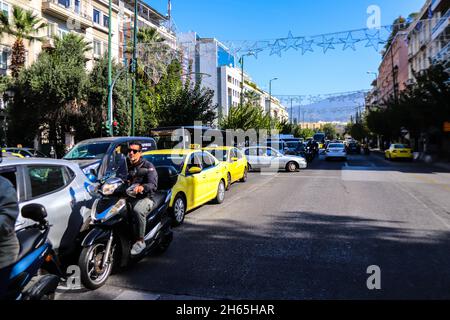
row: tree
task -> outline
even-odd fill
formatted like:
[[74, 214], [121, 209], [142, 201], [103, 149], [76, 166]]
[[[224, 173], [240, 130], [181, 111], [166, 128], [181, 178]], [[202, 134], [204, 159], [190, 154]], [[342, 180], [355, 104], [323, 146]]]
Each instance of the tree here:
[[85, 67], [85, 52], [90, 48], [79, 35], [67, 34], [61, 39], [55, 39], [55, 48], [50, 51], [42, 51], [37, 60], [30, 68], [22, 70], [14, 84], [13, 89], [15, 94], [13, 103], [8, 110], [10, 115], [12, 140], [18, 143], [31, 145], [37, 132], [42, 128], [47, 129], [49, 142], [56, 147], [58, 155], [64, 154], [63, 134], [77, 127], [83, 123], [83, 115], [87, 106], [85, 102], [88, 80]]
[[260, 95], [255, 91], [251, 91], [249, 90], [244, 92], [244, 99], [245, 103], [253, 105], [259, 105], [259, 103], [261, 99]]
[[157, 112], [158, 118], [159, 126], [170, 126], [193, 125], [195, 121], [200, 121], [206, 125], [212, 125], [216, 117], [216, 113], [217, 105], [213, 104], [214, 91], [202, 88], [199, 81], [193, 87], [188, 79], [184, 85], [181, 79], [181, 64], [175, 60], [169, 65], [167, 73], [155, 87], [153, 99], [154, 105], [154, 111]]
[[335, 138], [336, 134], [336, 128], [333, 124], [329, 123], [324, 124], [321, 131], [325, 133], [325, 135], [328, 139], [332, 140]]
[[270, 119], [269, 115], [264, 112], [261, 108], [250, 104], [239, 105], [239, 106], [230, 108], [229, 112], [227, 116], [221, 119], [219, 126], [223, 129], [232, 129], [234, 130], [241, 129], [245, 131], [252, 129], [258, 130], [263, 129], [270, 130]]
[[17, 78], [26, 61], [24, 39], [28, 40], [31, 42], [35, 40], [41, 40], [36, 34], [47, 25], [46, 24], [30, 10], [26, 10], [17, 6], [13, 6], [12, 17], [12, 22], [10, 23], [7, 16], [2, 11], [0, 14], [0, 31], [9, 33], [15, 36], [16, 39], [12, 47], [11, 70], [13, 78]]

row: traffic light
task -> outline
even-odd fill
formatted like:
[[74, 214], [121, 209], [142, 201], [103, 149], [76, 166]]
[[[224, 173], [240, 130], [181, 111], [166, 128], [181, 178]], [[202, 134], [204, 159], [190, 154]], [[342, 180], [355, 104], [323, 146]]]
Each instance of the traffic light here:
[[117, 120], [114, 120], [113, 123], [113, 135], [115, 136], [119, 136], [120, 134], [120, 129], [119, 124]]
[[103, 123], [102, 121], [102, 131], [103, 135], [107, 136], [111, 135], [108, 133], [110, 133], [109, 128], [110, 130], [110, 126], [108, 121], [104, 121]]

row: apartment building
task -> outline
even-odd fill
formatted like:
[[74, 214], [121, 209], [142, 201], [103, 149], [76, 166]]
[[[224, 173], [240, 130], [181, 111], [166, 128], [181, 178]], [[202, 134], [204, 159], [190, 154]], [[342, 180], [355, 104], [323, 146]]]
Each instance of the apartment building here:
[[420, 73], [429, 68], [432, 63], [440, 62], [448, 63], [450, 55], [449, 47], [450, 33], [450, 28], [449, 24], [450, 20], [450, 0], [427, 0], [415, 20], [411, 25], [408, 37], [409, 41], [409, 84], [415, 81], [415, 74]]
[[[48, 26], [39, 32], [38, 36], [43, 37], [44, 41], [26, 41], [25, 45], [27, 49], [26, 66], [35, 61], [42, 48], [54, 46], [52, 38], [56, 36], [60, 37], [69, 32], [81, 34], [91, 46], [91, 50], [86, 54], [88, 70], [92, 68], [95, 60], [108, 52], [108, 40], [109, 22], [112, 27], [112, 58], [119, 62], [126, 61], [126, 46], [132, 38], [134, 10], [134, 1], [112, 0], [112, 14], [109, 18], [109, 0], [0, 0], [0, 8], [6, 15], [11, 16], [13, 6], [16, 5], [33, 12], [45, 22]], [[164, 25], [168, 18], [141, 0], [138, 5], [138, 28], [147, 27], [155, 28], [171, 48], [176, 48], [176, 35]], [[10, 61], [11, 48], [15, 38], [5, 33], [1, 36], [0, 49], [0, 74], [7, 74]]]
[[381, 63], [379, 67], [379, 73], [377, 81], [377, 97], [382, 104], [390, 98], [398, 97], [399, 93], [406, 89], [407, 84], [409, 77], [408, 52], [408, 45], [407, 43], [408, 31], [399, 31], [393, 39], [390, 46], [384, 51]]

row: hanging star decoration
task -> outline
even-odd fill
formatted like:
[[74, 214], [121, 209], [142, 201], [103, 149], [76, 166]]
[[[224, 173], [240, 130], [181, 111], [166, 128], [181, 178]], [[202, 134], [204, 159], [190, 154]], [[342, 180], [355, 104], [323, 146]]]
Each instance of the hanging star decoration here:
[[280, 58], [282, 54], [281, 53], [284, 48], [285, 48], [282, 44], [283, 40], [281, 39], [277, 39], [271, 46], [270, 44], [271, 50], [270, 55], [272, 55], [277, 54]]
[[302, 49], [302, 54], [303, 56], [306, 52], [311, 51], [309, 52], [314, 52], [312, 46], [314, 42], [314, 40], [307, 40], [304, 38], [303, 38], [301, 43], [299, 47]]
[[258, 54], [263, 51], [265, 50], [260, 46], [258, 42], [255, 42], [252, 46], [248, 48], [248, 54], [254, 56], [257, 60], [258, 58]]
[[295, 38], [293, 35], [291, 31], [289, 31], [288, 37], [281, 40], [284, 44], [284, 50], [287, 51], [290, 49], [298, 50], [298, 46], [299, 38]]
[[322, 42], [318, 43], [317, 42], [317, 46], [321, 47], [323, 48], [323, 52], [325, 53], [330, 49], [335, 49], [334, 45], [333, 47], [334, 38], [332, 37], [328, 39], [327, 38], [325, 35], [322, 38]]
[[349, 32], [346, 39], [342, 38], [340, 40], [344, 45], [343, 49], [344, 51], [348, 48], [352, 48], [355, 52], [356, 51], [355, 44], [361, 40], [357, 39], [354, 39], [351, 32]]
[[381, 45], [382, 40], [380, 37], [380, 32], [379, 30], [373, 35], [369, 34], [367, 31], [365, 32], [367, 43], [365, 47], [373, 47], [377, 52], [379, 48], [380, 43]]

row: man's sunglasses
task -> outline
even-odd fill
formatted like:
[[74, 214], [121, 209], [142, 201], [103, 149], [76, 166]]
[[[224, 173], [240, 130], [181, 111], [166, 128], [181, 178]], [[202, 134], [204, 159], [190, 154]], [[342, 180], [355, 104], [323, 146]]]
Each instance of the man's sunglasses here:
[[141, 152], [141, 150], [129, 149], [128, 148], [128, 153], [136, 154]]

